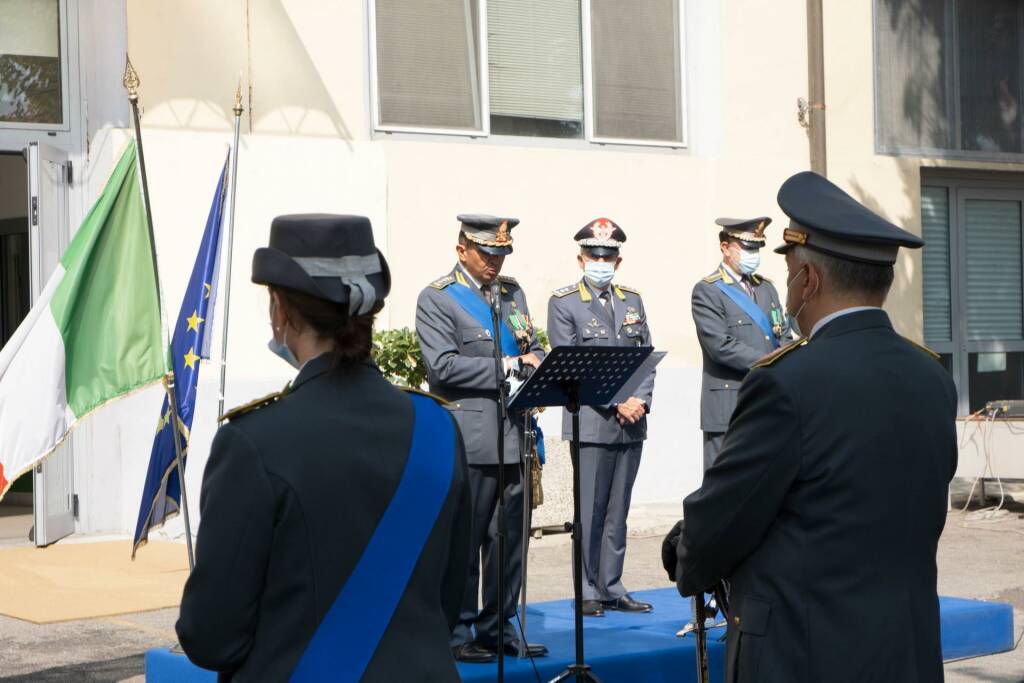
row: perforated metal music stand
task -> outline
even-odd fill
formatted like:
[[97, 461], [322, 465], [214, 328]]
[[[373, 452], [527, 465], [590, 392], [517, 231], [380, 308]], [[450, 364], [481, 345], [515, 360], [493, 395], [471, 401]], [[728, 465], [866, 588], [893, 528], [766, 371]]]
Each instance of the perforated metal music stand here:
[[509, 409], [515, 411], [538, 407], [563, 406], [572, 414], [571, 456], [573, 473], [573, 521], [571, 526], [573, 551], [575, 640], [576, 662], [553, 679], [552, 683], [563, 681], [600, 681], [584, 661], [582, 602], [582, 564], [579, 453], [579, 410], [582, 405], [597, 406], [607, 405], [653, 351], [653, 347], [605, 347], [561, 346], [552, 350], [533, 374], [510, 398]]

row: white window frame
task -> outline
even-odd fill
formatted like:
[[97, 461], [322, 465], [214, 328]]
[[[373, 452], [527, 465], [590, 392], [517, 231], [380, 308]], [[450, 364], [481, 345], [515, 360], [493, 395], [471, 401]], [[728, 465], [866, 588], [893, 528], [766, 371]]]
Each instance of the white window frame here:
[[[479, 43], [480, 59], [477, 76], [480, 93], [481, 129], [468, 129], [391, 125], [381, 123], [379, 113], [376, 20], [375, 0], [367, 0], [371, 119], [374, 132], [426, 134], [476, 138], [517, 139], [534, 141], [541, 139], [532, 136], [490, 135], [489, 78], [485, 70], [489, 62], [487, 22], [487, 0], [478, 0], [479, 9], [476, 36]], [[677, 141], [598, 137], [594, 135], [593, 108], [593, 68], [591, 52], [591, 0], [581, 0], [581, 42], [583, 69], [584, 125], [583, 139], [577, 141], [585, 144], [654, 147], [674, 149], [685, 149], [689, 146], [687, 106], [688, 99], [687, 80], [686, 0], [679, 0], [679, 19], [678, 24], [679, 112], [681, 139]], [[565, 138], [550, 138], [550, 140], [565, 144]]]
[[46, 124], [26, 122], [14, 122], [0, 121], [0, 130], [8, 130], [69, 132], [71, 128], [71, 120], [72, 116], [70, 91], [71, 87], [71, 68], [70, 59], [72, 43], [69, 39], [69, 15], [68, 0], [58, 0], [59, 22], [59, 49], [60, 53], [59, 62], [61, 82], [61, 94], [62, 124]]
[[478, 24], [475, 28], [480, 54], [474, 86], [479, 88], [481, 123], [481, 129], [465, 128], [448, 128], [424, 126], [395, 125], [385, 124], [380, 121], [380, 115], [378, 95], [378, 79], [376, 17], [376, 0], [367, 0], [368, 12], [370, 83], [370, 96], [373, 130], [388, 133], [421, 133], [467, 137], [485, 137], [490, 135], [489, 83], [487, 77], [481, 76], [480, 71], [488, 62], [488, 53], [486, 23], [486, 0], [478, 0]]
[[585, 137], [588, 142], [599, 144], [663, 147], [682, 149], [688, 147], [688, 122], [686, 114], [687, 90], [686, 70], [687, 66], [686, 53], [685, 12], [686, 0], [678, 0], [679, 18], [677, 29], [679, 70], [679, 95], [678, 110], [681, 140], [677, 141], [598, 137], [594, 133], [594, 104], [593, 67], [591, 37], [592, 33], [591, 20], [591, 0], [581, 0], [581, 14], [584, 73], [584, 103]]

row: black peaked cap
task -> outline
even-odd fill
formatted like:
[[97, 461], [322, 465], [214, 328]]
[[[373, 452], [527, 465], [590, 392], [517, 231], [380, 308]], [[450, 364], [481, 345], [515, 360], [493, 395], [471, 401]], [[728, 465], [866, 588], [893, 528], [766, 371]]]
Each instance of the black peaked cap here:
[[351, 314], [364, 314], [370, 311], [375, 303], [384, 299], [390, 291], [391, 279], [387, 262], [375, 245], [370, 220], [362, 216], [322, 214], [295, 214], [276, 217], [271, 224], [269, 246], [257, 249], [253, 256], [252, 281], [257, 284], [274, 285], [300, 291], [315, 297], [341, 304], [348, 304]]
[[884, 265], [895, 263], [899, 247], [920, 248], [925, 244], [921, 238], [897, 226], [868, 209], [840, 188], [822, 176], [810, 171], [796, 174], [784, 182], [778, 193], [778, 205], [791, 219], [790, 227], [783, 234], [784, 244], [776, 249], [776, 253], [784, 253], [794, 245], [801, 245], [842, 259]]

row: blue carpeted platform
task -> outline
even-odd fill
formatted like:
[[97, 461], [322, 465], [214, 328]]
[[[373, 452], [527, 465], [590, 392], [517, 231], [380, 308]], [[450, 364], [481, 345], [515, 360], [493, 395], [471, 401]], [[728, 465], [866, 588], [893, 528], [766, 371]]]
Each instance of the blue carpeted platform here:
[[[655, 605], [654, 613], [633, 615], [611, 612], [605, 618], [585, 619], [586, 660], [605, 683], [625, 682], [676, 683], [696, 680], [693, 638], [675, 638], [675, 633], [689, 618], [689, 602], [680, 598], [673, 588], [636, 592], [636, 596]], [[943, 656], [948, 660], [1007, 651], [1013, 647], [1013, 616], [1011, 605], [954, 598], [940, 598]], [[535, 660], [541, 681], [548, 681], [560, 672], [574, 658], [573, 619], [570, 600], [534, 604], [528, 607], [527, 632], [530, 640], [545, 643], [551, 652], [551, 656]], [[213, 683], [216, 676], [191, 665], [183, 655], [171, 654], [167, 649], [155, 649], [146, 654], [146, 683]], [[712, 680], [722, 680], [725, 644], [718, 641], [725, 629], [717, 629], [709, 632], [709, 660]], [[529, 661], [506, 657], [506, 682], [534, 683], [536, 679]], [[459, 669], [464, 681], [495, 681], [496, 665], [460, 665]]]

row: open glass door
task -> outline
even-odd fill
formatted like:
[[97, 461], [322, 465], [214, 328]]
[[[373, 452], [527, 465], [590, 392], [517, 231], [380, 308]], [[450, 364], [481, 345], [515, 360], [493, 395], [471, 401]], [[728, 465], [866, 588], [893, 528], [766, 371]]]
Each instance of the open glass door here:
[[[65, 153], [44, 144], [32, 143], [28, 149], [28, 160], [30, 269], [33, 301], [39, 295], [57, 266], [69, 240], [68, 188], [71, 168]], [[48, 458], [37, 466], [34, 472], [34, 538], [37, 546], [47, 546], [75, 531], [75, 510], [73, 490], [73, 454], [69, 439]]]

